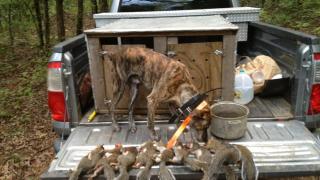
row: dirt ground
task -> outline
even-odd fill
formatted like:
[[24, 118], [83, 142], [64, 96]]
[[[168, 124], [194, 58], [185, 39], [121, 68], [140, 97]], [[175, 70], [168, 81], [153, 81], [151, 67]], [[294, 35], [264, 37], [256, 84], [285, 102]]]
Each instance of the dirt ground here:
[[[0, 180], [5, 179], [39, 179], [39, 176], [47, 169], [55, 154], [53, 147], [54, 139], [59, 137], [53, 132], [47, 104], [47, 86], [46, 82], [47, 74], [47, 62], [50, 55], [51, 49], [39, 50], [39, 48], [31, 46], [29, 41], [25, 39], [19, 39], [17, 36], [14, 47], [9, 46], [0, 40]], [[65, 12], [66, 32], [67, 37], [74, 37], [74, 19], [72, 14]], [[88, 29], [94, 27], [94, 23], [92, 20], [91, 15], [87, 14], [84, 19], [84, 29]], [[51, 32], [54, 32], [56, 28], [54, 23], [55, 17], [52, 17], [53, 21], [52, 23]], [[36, 40], [35, 35], [29, 34], [31, 42]]]
[[38, 52], [31, 47], [22, 45], [18, 48], [20, 52], [15, 52], [10, 48], [1, 46], [0, 50], [5, 52], [0, 53], [0, 105], [0, 179], [38, 179], [41, 174], [48, 166], [51, 161], [54, 157], [53, 141], [57, 135], [52, 131], [52, 127], [49, 115], [47, 105], [46, 74], [46, 56]]

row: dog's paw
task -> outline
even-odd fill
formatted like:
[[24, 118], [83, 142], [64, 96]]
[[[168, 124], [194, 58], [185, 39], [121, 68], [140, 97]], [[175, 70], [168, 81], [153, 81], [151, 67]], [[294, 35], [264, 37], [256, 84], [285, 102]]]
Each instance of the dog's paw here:
[[120, 126], [117, 124], [112, 124], [113, 131], [118, 132], [121, 130]]
[[135, 133], [137, 130], [137, 128], [135, 124], [129, 126], [129, 130], [131, 133]]

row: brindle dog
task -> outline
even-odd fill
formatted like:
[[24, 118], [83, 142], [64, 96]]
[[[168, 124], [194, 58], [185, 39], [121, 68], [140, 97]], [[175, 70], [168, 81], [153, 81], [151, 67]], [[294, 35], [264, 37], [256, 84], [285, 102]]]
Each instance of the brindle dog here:
[[[199, 92], [192, 83], [190, 73], [185, 65], [162, 54], [147, 48], [135, 47], [118, 47], [120, 48], [106, 53], [108, 59], [110, 59], [114, 67], [113, 76], [113, 97], [110, 108], [113, 126], [116, 131], [120, 130], [115, 117], [114, 111], [116, 106], [123, 94], [126, 84], [130, 87], [131, 100], [129, 104], [129, 130], [134, 133], [136, 130], [136, 126], [133, 117], [133, 106], [137, 96], [139, 85], [143, 84], [146, 88], [151, 90], [151, 93], [147, 96], [148, 120], [148, 128], [151, 134], [152, 139], [159, 140], [159, 136], [156, 132], [154, 128], [155, 111], [159, 104], [165, 102], [170, 104], [172, 110], [172, 105], [179, 106], [188, 101], [193, 96]], [[202, 140], [206, 133], [206, 129], [209, 127], [211, 119], [209, 105], [201, 111], [196, 111], [194, 114], [191, 126], [198, 132], [198, 140]]]

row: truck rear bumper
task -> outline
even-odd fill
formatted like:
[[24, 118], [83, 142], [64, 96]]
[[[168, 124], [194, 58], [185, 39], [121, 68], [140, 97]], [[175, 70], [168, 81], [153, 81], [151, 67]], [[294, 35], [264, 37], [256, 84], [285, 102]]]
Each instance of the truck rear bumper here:
[[70, 127], [69, 122], [68, 122], [52, 121], [52, 125], [55, 132], [60, 136], [62, 136], [63, 133], [65, 135], [63, 136], [67, 136], [69, 135], [71, 131]]
[[[252, 151], [255, 162], [259, 170], [259, 177], [301, 176], [314, 175], [320, 174], [320, 150], [319, 141], [305, 128], [304, 124], [298, 121], [293, 120], [282, 122], [249, 122], [247, 131], [244, 137], [238, 140], [233, 141], [230, 143], [246, 145]], [[109, 125], [101, 126], [79, 126], [74, 130], [46, 173], [42, 177], [43, 179], [60, 178], [66, 178], [68, 170], [73, 168], [78, 164], [79, 160], [98, 144], [104, 144], [106, 148], [114, 146], [117, 143], [121, 143], [126, 146], [137, 146], [149, 139], [149, 137], [146, 125], [138, 125], [138, 129], [135, 135], [131, 135], [126, 126], [122, 126], [121, 132], [113, 132]], [[193, 172], [183, 166], [171, 166], [172, 170], [178, 179], [194, 179], [202, 176], [199, 172]], [[157, 126], [157, 130], [161, 135], [161, 139], [165, 142], [170, 138], [174, 131], [174, 125], [163, 124]], [[190, 142], [193, 138], [191, 132], [186, 132], [181, 136], [180, 140], [184, 142]], [[153, 173], [156, 175], [158, 169], [155, 165]], [[130, 175], [135, 176], [136, 171], [132, 170]]]

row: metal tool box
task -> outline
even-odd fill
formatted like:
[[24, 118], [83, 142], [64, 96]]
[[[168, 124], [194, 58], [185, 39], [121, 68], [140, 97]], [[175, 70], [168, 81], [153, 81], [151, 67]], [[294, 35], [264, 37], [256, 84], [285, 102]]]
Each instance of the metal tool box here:
[[248, 23], [249, 22], [259, 21], [259, 16], [260, 8], [246, 7], [237, 7], [233, 8], [221, 8], [213, 9], [191, 10], [169, 11], [164, 11], [142, 12], [133, 12], [105, 13], [95, 14], [94, 17], [96, 23], [96, 27], [101, 27], [106, 25], [111, 24], [115, 21], [125, 18], [142, 18], [165, 17], [176, 17], [199, 16], [205, 16], [220, 15], [230, 22], [238, 26], [239, 30], [237, 36], [238, 41], [247, 41]]

